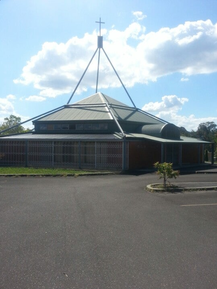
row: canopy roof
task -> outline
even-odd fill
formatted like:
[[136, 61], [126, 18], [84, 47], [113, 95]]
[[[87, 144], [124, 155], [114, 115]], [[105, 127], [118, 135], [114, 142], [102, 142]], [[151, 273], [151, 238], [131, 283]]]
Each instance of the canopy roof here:
[[[43, 141], [47, 140], [58, 141], [117, 141], [123, 139], [122, 133], [106, 134], [51, 134], [41, 134], [23, 133], [25, 134], [10, 135], [6, 135], [1, 137], [2, 140], [11, 140], [22, 141], [26, 140]], [[195, 144], [207, 144], [211, 143], [203, 140], [194, 138], [181, 136], [179, 140], [168, 139], [157, 137], [151, 136], [151, 135], [136, 133], [127, 133], [125, 136], [126, 139], [131, 140], [148, 140], [156, 142], [164, 143]]]

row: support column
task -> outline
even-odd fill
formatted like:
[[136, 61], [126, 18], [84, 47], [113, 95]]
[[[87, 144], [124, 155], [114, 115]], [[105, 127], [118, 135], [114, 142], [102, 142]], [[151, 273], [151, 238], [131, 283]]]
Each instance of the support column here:
[[164, 145], [165, 144], [161, 143], [161, 163], [165, 162], [164, 161]]
[[182, 144], [180, 144], [179, 147], [179, 166], [182, 166]]
[[78, 146], [78, 156], [79, 162], [78, 160], [79, 165], [79, 169], [81, 169], [81, 141], [79, 141]]
[[52, 141], [52, 166], [54, 169], [54, 141]]
[[211, 158], [211, 164], [214, 165], [214, 143], [212, 143], [212, 147]]
[[125, 171], [126, 169], [126, 141], [124, 136], [122, 143], [122, 171]]
[[200, 164], [200, 162], [201, 150], [200, 151], [201, 148], [199, 143], [198, 145], [198, 164]]
[[29, 157], [28, 153], [29, 149], [28, 148], [28, 143], [29, 145], [28, 141], [25, 141], [25, 166], [28, 167], [28, 163], [30, 163], [28, 161]]
[[204, 144], [202, 144], [202, 158], [201, 162], [204, 163], [204, 156], [205, 152], [204, 148]]
[[95, 140], [95, 169], [97, 169], [97, 143]]

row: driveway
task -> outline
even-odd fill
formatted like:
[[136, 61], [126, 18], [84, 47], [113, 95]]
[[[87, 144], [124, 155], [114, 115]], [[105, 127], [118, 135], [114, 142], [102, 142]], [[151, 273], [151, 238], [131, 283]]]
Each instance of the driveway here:
[[[121, 175], [70, 177], [17, 177], [0, 177], [0, 240], [1, 244], [0, 259], [0, 289], [27, 289], [46, 288], [61, 289], [134, 288], [139, 289], [178, 288], [217, 289], [217, 191], [211, 191], [189, 192], [176, 194], [150, 193], [144, 190], [146, 184], [159, 181], [155, 174], [147, 174], [139, 176]], [[188, 182], [193, 184], [204, 183], [217, 185], [216, 174], [207, 175], [190, 175], [180, 176], [175, 182], [181, 183]]]

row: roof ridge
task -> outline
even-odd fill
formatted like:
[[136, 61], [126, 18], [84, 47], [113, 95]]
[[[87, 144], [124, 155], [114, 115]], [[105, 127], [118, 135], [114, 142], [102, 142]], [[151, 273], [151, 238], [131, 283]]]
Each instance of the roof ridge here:
[[106, 103], [108, 103], [104, 96], [104, 94], [100, 92], [98, 92], [99, 95], [101, 100], [105, 102]]

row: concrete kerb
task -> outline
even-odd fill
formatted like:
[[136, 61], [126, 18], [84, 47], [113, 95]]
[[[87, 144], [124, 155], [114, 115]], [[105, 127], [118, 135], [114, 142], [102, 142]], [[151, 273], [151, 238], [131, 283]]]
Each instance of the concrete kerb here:
[[[156, 187], [154, 186], [158, 185], [162, 185], [162, 183], [155, 183], [147, 185], [144, 189], [150, 192], [168, 192], [173, 193], [177, 192], [196, 191], [205, 191], [216, 190], [217, 192], [217, 185], [211, 186], [206, 185], [196, 186], [185, 186], [185, 184], [183, 181], [183, 185], [174, 185], [171, 189], [167, 188], [167, 189]], [[194, 167], [190, 168], [191, 167], [182, 168], [180, 171], [180, 175], [193, 174], [217, 174], [217, 166], [215, 165], [207, 165], [206, 163], [206, 165], [198, 167]]]
[[146, 186], [145, 190], [148, 190], [150, 192], [154, 192], [161, 193], [159, 192], [164, 193], [162, 192], [169, 193], [183, 192], [190, 191], [204, 191], [217, 190], [217, 186], [210, 186], [192, 187], [185, 187], [175, 186], [171, 186], [171, 188], [167, 187], [168, 188], [164, 188], [154, 187], [157, 185], [161, 185], [163, 184], [155, 183], [154, 184], [150, 184]]

